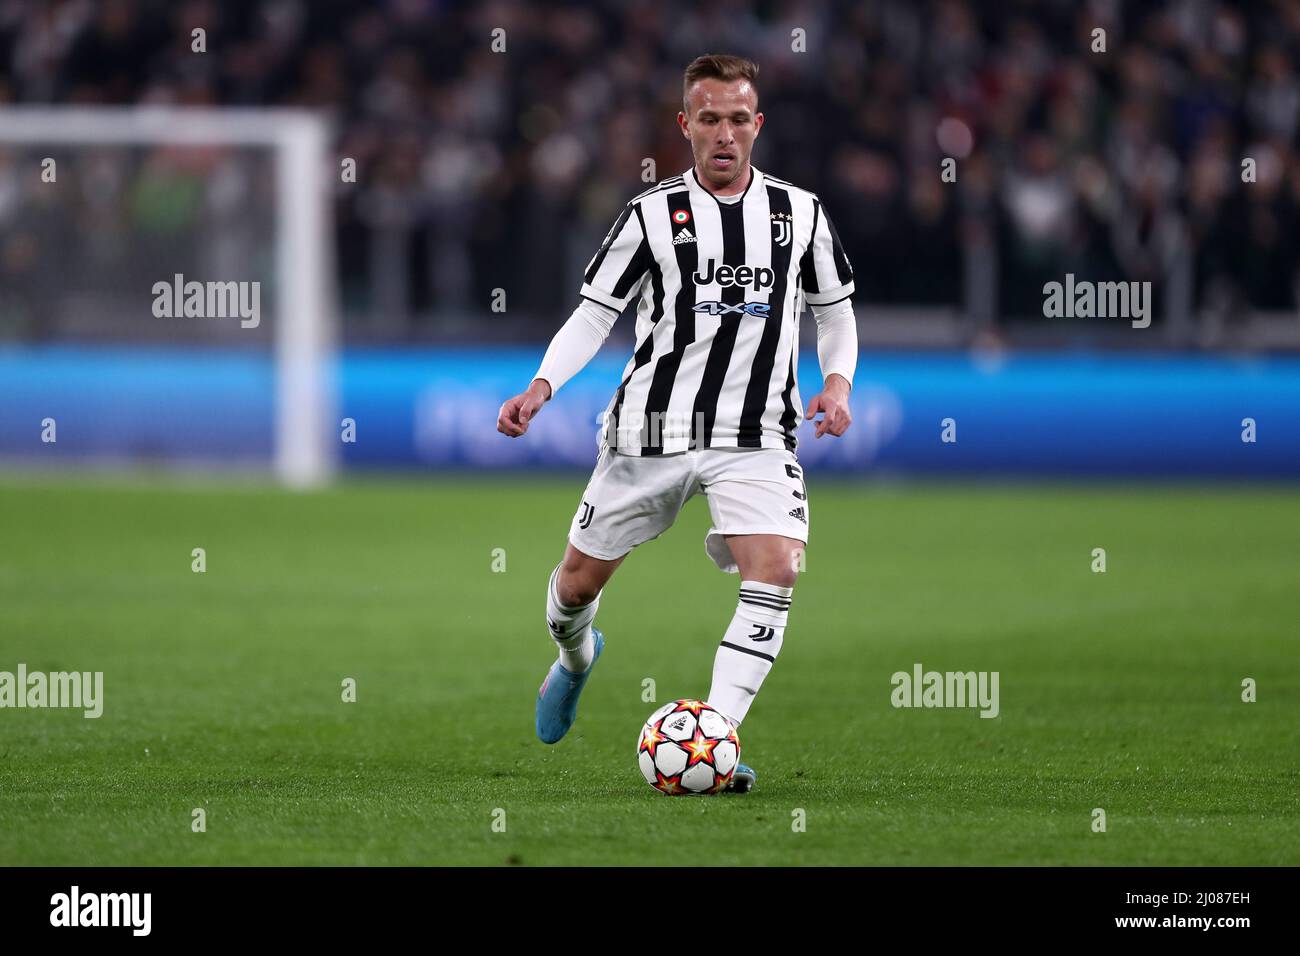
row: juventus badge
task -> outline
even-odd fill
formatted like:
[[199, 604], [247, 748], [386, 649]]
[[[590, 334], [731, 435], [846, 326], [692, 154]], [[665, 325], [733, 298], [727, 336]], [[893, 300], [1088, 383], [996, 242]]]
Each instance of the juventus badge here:
[[782, 214], [773, 214], [771, 219], [773, 228], [773, 242], [779, 246], [789, 246], [792, 236], [792, 221], [788, 218], [777, 218]]
[[588, 528], [594, 516], [595, 507], [583, 500], [581, 513], [579, 519], [579, 528], [584, 529]]

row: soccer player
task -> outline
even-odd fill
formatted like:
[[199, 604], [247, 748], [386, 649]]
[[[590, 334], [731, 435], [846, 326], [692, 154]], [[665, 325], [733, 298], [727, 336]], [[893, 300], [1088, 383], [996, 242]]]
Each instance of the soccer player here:
[[[757, 64], [737, 56], [705, 55], [685, 70], [679, 126], [693, 153], [693, 167], [646, 190], [628, 202], [585, 271], [580, 304], [554, 337], [528, 390], [502, 404], [497, 429], [509, 437], [523, 436], [540, 408], [595, 355], [624, 307], [637, 298], [636, 347], [605, 413], [596, 465], [571, 524], [564, 558], [550, 575], [546, 603], [548, 628], [560, 654], [540, 687], [536, 708], [536, 733], [546, 744], [561, 740], [575, 720], [578, 698], [606, 642], [594, 623], [603, 587], [632, 549], [664, 533], [693, 494], [705, 493], [713, 521], [704, 550], [722, 571], [740, 574], [739, 601], [716, 654], [708, 702], [738, 727], [780, 651], [810, 517], [805, 481], [795, 453], [802, 406], [796, 381], [798, 319], [806, 301], [815, 315], [823, 388], [803, 414], [817, 420], [816, 437], [844, 434], [851, 422], [849, 399], [857, 354], [852, 271], [819, 197], [751, 166], [750, 156], [765, 117], [758, 109]], [[740, 764], [730, 789], [747, 792], [756, 781], [753, 768]]]

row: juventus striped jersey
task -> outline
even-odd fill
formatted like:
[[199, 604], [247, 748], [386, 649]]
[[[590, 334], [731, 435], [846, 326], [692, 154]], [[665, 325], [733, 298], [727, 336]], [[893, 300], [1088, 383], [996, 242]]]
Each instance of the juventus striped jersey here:
[[659, 184], [629, 201], [585, 271], [582, 296], [620, 311], [638, 295], [634, 352], [604, 416], [601, 440], [620, 453], [643, 456], [674, 453], [694, 448], [796, 448], [803, 407], [796, 382], [799, 318], [804, 303], [827, 306], [853, 294], [852, 269], [818, 196], [752, 168], [751, 182], [738, 202], [727, 203], [703, 188], [692, 169]]

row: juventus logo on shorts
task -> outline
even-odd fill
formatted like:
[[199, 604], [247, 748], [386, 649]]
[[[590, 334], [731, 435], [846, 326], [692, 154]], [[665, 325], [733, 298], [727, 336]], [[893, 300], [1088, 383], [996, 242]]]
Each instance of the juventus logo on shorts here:
[[584, 500], [582, 503], [582, 510], [579, 519], [579, 527], [584, 530], [589, 527], [594, 516], [595, 508]]
[[755, 632], [747, 636], [751, 641], [758, 642], [762, 642], [772, 640], [774, 636], [774, 631], [773, 627], [754, 624]]

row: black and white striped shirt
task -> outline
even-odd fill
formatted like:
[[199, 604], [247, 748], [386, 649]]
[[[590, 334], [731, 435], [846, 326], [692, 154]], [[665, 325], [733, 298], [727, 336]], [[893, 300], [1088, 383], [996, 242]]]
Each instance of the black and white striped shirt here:
[[624, 455], [668, 454], [699, 448], [796, 448], [802, 405], [796, 381], [799, 316], [804, 305], [829, 305], [853, 294], [852, 270], [825, 210], [816, 195], [753, 168], [751, 182], [738, 202], [716, 197], [700, 184], [693, 170], [661, 182], [629, 202], [586, 269], [581, 295], [620, 311], [639, 294], [634, 353], [625, 368], [621, 384], [606, 409], [602, 440]]

